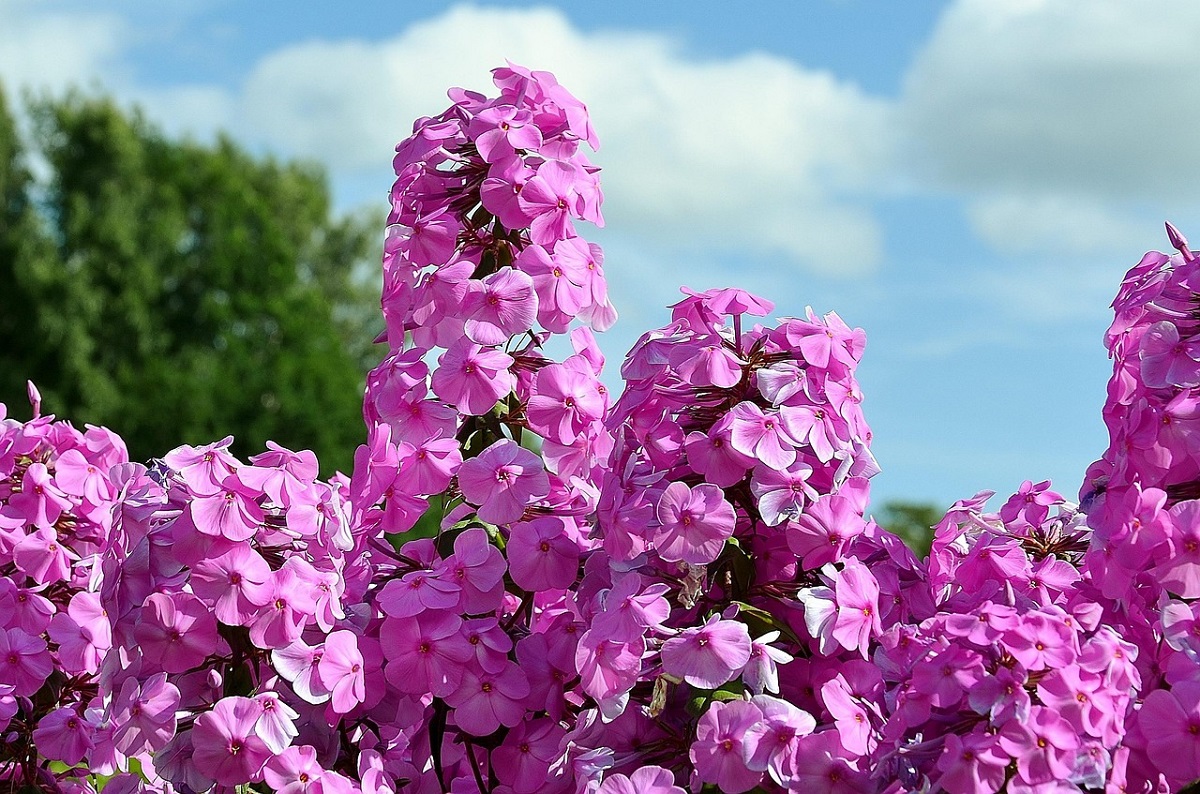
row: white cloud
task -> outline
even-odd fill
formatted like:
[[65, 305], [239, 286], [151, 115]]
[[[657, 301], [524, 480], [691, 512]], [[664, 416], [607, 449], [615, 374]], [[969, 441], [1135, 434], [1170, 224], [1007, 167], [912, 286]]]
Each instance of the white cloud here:
[[[394, 143], [408, 133], [413, 118], [438, 112], [446, 106], [445, 88], [453, 84], [488, 90], [489, 70], [507, 58], [534, 68], [549, 68], [577, 95], [586, 100], [601, 133], [607, 218], [625, 231], [683, 251], [744, 251], [750, 256], [779, 257], [822, 272], [855, 275], [870, 271], [882, 254], [881, 232], [871, 212], [848, 196], [861, 188], [884, 157], [886, 105], [826, 73], [805, 70], [784, 58], [759, 54], [703, 62], [685, 57], [673, 41], [662, 36], [618, 31], [583, 33], [560, 12], [548, 9], [510, 10], [460, 6], [378, 43], [313, 41], [283, 48], [262, 59], [245, 83], [238, 115], [247, 132], [277, 149], [313, 156], [347, 171], [385, 170]], [[860, 254], [850, 261], [841, 253], [851, 244]]]
[[128, 42], [128, 28], [118, 15], [97, 11], [87, 11], [68, 14], [43, 12], [32, 0], [9, 0], [0, 4], [0, 72], [9, 91], [17, 86], [58, 91], [72, 84], [89, 84], [101, 71], [118, 72], [121, 68], [120, 55]]
[[953, 190], [970, 201], [969, 215], [979, 235], [1002, 251], [1055, 250], [1065, 241], [1077, 243], [1086, 251], [1102, 250], [1134, 222], [1143, 223], [1137, 208], [1147, 202], [1195, 203], [1200, 161], [1195, 155], [1195, 130], [1200, 128], [1200, 47], [1200, 6], [1190, 0], [1132, 3], [1121, 0], [1094, 0], [1084, 6], [1072, 0], [959, 0], [947, 9], [907, 75], [897, 109], [909, 179], [928, 188]]

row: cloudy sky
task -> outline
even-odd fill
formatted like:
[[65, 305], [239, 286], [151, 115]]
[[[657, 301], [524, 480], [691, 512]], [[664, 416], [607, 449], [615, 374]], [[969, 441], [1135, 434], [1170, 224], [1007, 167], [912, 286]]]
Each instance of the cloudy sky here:
[[317, 159], [327, 165], [340, 209], [386, 203], [392, 149], [418, 116], [442, 111], [449, 85], [487, 89], [490, 69], [509, 60], [552, 72], [591, 108], [600, 137], [607, 227], [593, 236], [606, 248], [608, 275], [622, 320], [603, 342], [614, 364], [642, 331], [664, 323], [679, 286], [738, 285], [774, 299], [779, 316], [833, 310], [869, 334], [860, 374], [882, 471], [875, 496], [948, 502], [986, 488], [1009, 493], [1025, 479], [1053, 478], [1065, 495], [1075, 494], [1084, 469], [1107, 444], [1099, 413], [1110, 368], [1101, 340], [1119, 278], [1147, 249], [1166, 247], [1163, 218], [1200, 239], [1199, 160], [1194, 143], [1200, 117], [1200, 3], [1051, 0], [767, 0], [756, 4], [651, 2], [310, 3], [218, 0], [79, 2], [0, 0], [0, 82], [59, 93], [68, 85], [94, 87], [139, 105], [168, 131], [206, 139], [222, 128], [258, 151]]

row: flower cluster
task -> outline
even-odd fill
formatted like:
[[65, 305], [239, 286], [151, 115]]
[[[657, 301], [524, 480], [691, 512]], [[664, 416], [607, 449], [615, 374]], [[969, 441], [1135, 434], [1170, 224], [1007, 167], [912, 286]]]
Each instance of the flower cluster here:
[[[83, 432], [49, 415], [40, 416], [40, 398], [31, 384], [32, 421], [22, 423], [6, 417], [6, 408], [0, 403], [0, 738], [0, 779], [7, 785], [52, 788], [89, 774], [88, 765], [80, 765], [94, 747], [93, 732], [101, 699], [97, 674], [112, 645], [111, 626], [98, 594], [102, 556], [106, 551], [122, 481], [129, 471], [128, 456], [122, 440], [107, 429], [89, 426]], [[42, 760], [59, 762], [53, 774]]]
[[955, 504], [936, 527], [931, 554], [922, 561], [868, 516], [869, 480], [877, 471], [856, 374], [866, 336], [831, 313], [766, 322], [772, 303], [737, 289], [685, 290], [666, 327], [644, 334], [622, 364], [623, 394], [610, 402], [594, 332], [613, 324], [599, 248], [577, 235], [576, 222], [602, 223], [598, 172], [583, 152], [598, 145], [585, 108], [548, 74], [510, 65], [495, 71], [496, 98], [456, 89], [444, 114], [420, 120], [396, 153], [381, 302], [388, 353], [366, 380], [364, 439], [351, 474], [320, 481], [315, 456], [274, 445], [243, 463], [230, 453], [230, 440], [177, 448], [146, 465], [131, 463], [117, 435], [44, 417], [34, 389], [32, 421], [0, 420], [0, 781], [16, 789], [76, 794], [269, 790], [294, 794], [682, 794], [692, 792], [1145, 792], [1178, 789], [1200, 776], [1200, 261], [1169, 226], [1178, 255], [1149, 254], [1126, 276], [1107, 341], [1116, 363], [1104, 415], [1113, 441], [1073, 506], [1044, 482], [1027, 482], [994, 513], [984, 510], [989, 491]]
[[1167, 233], [1178, 254], [1150, 252], [1128, 272], [1114, 303], [1115, 319], [1105, 338], [1115, 365], [1102, 417], [1110, 433], [1110, 448], [1090, 469], [1081, 495], [1094, 535], [1088, 558], [1089, 568], [1108, 605], [1107, 619], [1138, 647], [1144, 685], [1141, 705], [1128, 742], [1130, 772], [1135, 781], [1148, 785], [1162, 773], [1173, 787], [1200, 777], [1200, 589], [1200, 325], [1200, 261], [1170, 223]]
[[346, 553], [351, 548], [345, 483], [318, 482], [317, 460], [311, 452], [295, 453], [273, 444], [245, 465], [228, 452], [230, 437], [205, 447], [178, 447], [152, 468], [135, 467], [124, 481], [121, 508], [103, 564], [102, 604], [113, 623], [113, 646], [101, 671], [105, 707], [97, 710], [91, 768], [102, 775], [128, 771], [131, 758], [179, 791], [288, 779], [295, 767], [307, 765], [309, 776], [322, 778], [326, 790], [350, 790], [335, 771], [342, 718], [366, 699], [364, 654], [379, 656], [378, 647], [360, 646], [343, 605], [359, 601], [360, 593], [345, 592], [360, 572]]

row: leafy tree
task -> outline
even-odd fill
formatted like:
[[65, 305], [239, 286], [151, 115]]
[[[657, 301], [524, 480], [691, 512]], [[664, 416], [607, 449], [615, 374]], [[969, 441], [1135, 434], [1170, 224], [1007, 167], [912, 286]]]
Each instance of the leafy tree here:
[[877, 524], [900, 537], [920, 558], [928, 555], [933, 537], [932, 527], [941, 520], [944, 512], [935, 505], [930, 503], [890, 500], [884, 503], [882, 510], [876, 517]]
[[[32, 153], [24, 151], [12, 117], [0, 93], [0, 400], [13, 407], [23, 404], [27, 377], [39, 384], [48, 409], [82, 422], [108, 425], [123, 434], [135, 459], [159, 455], [180, 442], [203, 443], [233, 432], [242, 455], [261, 448], [268, 438], [293, 448], [313, 448], [327, 467], [348, 470], [353, 450], [362, 439], [361, 398], [374, 330], [374, 269], [364, 264], [377, 255], [376, 217], [332, 217], [327, 182], [319, 166], [253, 156], [223, 135], [212, 145], [167, 138], [138, 112], [125, 113], [109, 99], [72, 92], [62, 99], [31, 99]], [[35, 181], [27, 164], [31, 153], [41, 157], [48, 175]]]

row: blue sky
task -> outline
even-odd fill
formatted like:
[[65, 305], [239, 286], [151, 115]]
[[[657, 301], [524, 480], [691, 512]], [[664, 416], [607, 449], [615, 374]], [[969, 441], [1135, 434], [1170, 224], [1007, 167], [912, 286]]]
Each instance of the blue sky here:
[[1200, 4], [1063, 0], [823, 0], [753, 3], [328, 3], [130, 0], [107, 3], [0, 1], [0, 81], [58, 92], [68, 85], [96, 86], [139, 105], [169, 131], [207, 138], [222, 128], [256, 150], [325, 162], [340, 209], [385, 202], [392, 145], [407, 134], [414, 116], [441, 111], [450, 84], [486, 88], [489, 68], [508, 59], [553, 73], [591, 108], [600, 137], [608, 226], [593, 236], [606, 248], [608, 277], [623, 320], [602, 340], [613, 366], [640, 332], [663, 323], [680, 286], [741, 285], [775, 300], [779, 316], [833, 310], [869, 334], [860, 374], [882, 473], [875, 481], [875, 497], [951, 502], [985, 488], [1009, 493], [1024, 479], [1052, 478], [1069, 497], [1107, 440], [1099, 415], [1110, 366], [1101, 342], [1120, 276], [1147, 250], [1167, 245], [1160, 222], [1167, 218], [1200, 239], [1195, 130], [1200, 127]]

